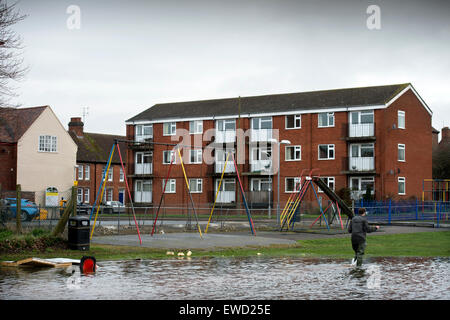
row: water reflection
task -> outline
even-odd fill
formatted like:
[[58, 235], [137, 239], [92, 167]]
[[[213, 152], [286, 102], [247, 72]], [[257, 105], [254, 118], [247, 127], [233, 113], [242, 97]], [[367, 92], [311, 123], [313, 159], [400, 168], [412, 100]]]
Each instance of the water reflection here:
[[449, 258], [389, 258], [367, 259], [366, 264], [361, 267], [352, 267], [348, 261], [331, 259], [279, 258], [254, 257], [256, 258], [203, 258], [193, 259], [139, 260], [99, 262], [99, 271], [94, 275], [81, 275], [77, 266], [64, 269], [0, 268], [0, 299], [170, 299], [174, 300], [189, 299], [388, 299], [450, 299]]

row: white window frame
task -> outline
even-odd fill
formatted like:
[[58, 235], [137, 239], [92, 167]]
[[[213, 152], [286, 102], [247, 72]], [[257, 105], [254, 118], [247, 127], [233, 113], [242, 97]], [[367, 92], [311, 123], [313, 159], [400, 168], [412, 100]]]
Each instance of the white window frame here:
[[[202, 193], [203, 191], [203, 179], [199, 178], [193, 178], [189, 179], [189, 189], [190, 193]], [[194, 192], [192, 187], [194, 183], [196, 186], [196, 190], [194, 190]]]
[[[354, 111], [350, 112], [350, 118], [349, 120], [350, 124], [370, 124], [374, 124], [375, 119], [374, 114], [374, 110], [365, 110], [363, 111]], [[368, 115], [369, 113], [372, 117], [372, 122], [366, 123], [362, 123], [361, 120], [362, 116], [364, 115]], [[353, 114], [357, 114], [358, 119], [357, 123], [353, 123]]]
[[[167, 122], [163, 123], [163, 136], [171, 136], [176, 135], [176, 122]], [[166, 131], [167, 131], [169, 132], [167, 133]], [[167, 130], [165, 129], [169, 129]]]
[[[299, 177], [286, 177], [285, 180], [285, 193], [290, 193], [299, 192], [300, 188], [301, 188], [301, 178]], [[293, 179], [294, 185], [294, 189], [292, 190], [288, 190], [287, 188], [288, 184], [288, 180], [290, 180]], [[297, 186], [297, 184], [300, 184], [300, 185]], [[296, 185], [297, 187], [298, 189], [296, 189]]]
[[38, 152], [43, 152], [56, 153], [57, 151], [57, 138], [56, 136], [46, 135], [41, 135], [39, 136], [38, 145]]
[[124, 182], [124, 172], [122, 167], [119, 167], [119, 182]]
[[84, 198], [84, 203], [89, 203], [90, 199], [90, 189], [88, 188], [84, 188], [84, 193], [83, 200]]
[[106, 191], [106, 201], [114, 201], [113, 199], [114, 189], [112, 188], [107, 188]]
[[[136, 134], [136, 140], [138, 140], [137, 136], [138, 137], [153, 137], [153, 125], [151, 124], [143, 124], [139, 125], [136, 125], [136, 131], [135, 136]], [[148, 130], [149, 127], [151, 132], [152, 133], [146, 134], [145, 133], [146, 129]]]
[[[301, 161], [301, 146], [299, 145], [296, 145], [292, 146], [285, 146], [285, 161]], [[293, 148], [293, 159], [288, 159], [288, 154], [289, 154], [288, 150], [291, 148]], [[298, 158], [296, 157], [297, 153], [299, 153], [299, 157]]]
[[[288, 130], [300, 129], [301, 127], [301, 116], [300, 114], [296, 114], [294, 115], [286, 115], [285, 118], [285, 129]], [[293, 117], [293, 122], [294, 126], [292, 127], [288, 127], [288, 117]], [[297, 122], [298, 120], [298, 124], [297, 126]]]
[[[201, 164], [203, 158], [202, 149], [192, 149], [190, 150], [189, 151], [189, 163], [192, 164]], [[194, 158], [194, 162], [193, 160]]]
[[[168, 184], [167, 182], [165, 193], [176, 193], [176, 179], [168, 179]], [[167, 179], [162, 179], [162, 191], [164, 191], [165, 180]]]
[[[335, 146], [334, 144], [319, 144], [318, 147], [318, 160], [335, 160], [336, 155]], [[327, 158], [321, 158], [320, 155], [320, 147], [322, 146], [327, 146]], [[331, 159], [330, 154], [330, 150], [333, 150], [333, 156]]]
[[[335, 177], [333, 176], [331, 177], [320, 177], [320, 179], [324, 180], [326, 179], [325, 183], [331, 190], [335, 191]], [[319, 193], [323, 193], [323, 190], [320, 189], [320, 187], [318, 187], [318, 191]], [[330, 187], [330, 184], [331, 182], [333, 187]]]
[[[405, 144], [398, 144], [398, 150], [397, 154], [399, 156], [397, 157], [399, 162], [406, 162], [406, 148]], [[400, 159], [400, 150], [403, 150], [403, 159]]]
[[[252, 178], [250, 182], [250, 192], [268, 192], [273, 190], [272, 185], [273, 183], [272, 178], [268, 177], [270, 178]], [[261, 187], [263, 183], [268, 183], [269, 185], [269, 190], [261, 190]], [[256, 189], [258, 190], [254, 190], [254, 188], [256, 183]]]
[[[164, 150], [163, 153], [163, 157], [162, 161], [163, 165], [170, 165], [172, 158], [175, 155], [172, 153], [176, 152], [173, 150]], [[166, 158], [166, 153], [169, 153], [169, 162], [165, 162]], [[173, 163], [176, 163], [176, 158], [175, 156]]]
[[[406, 195], [406, 178], [404, 177], [398, 177], [398, 194], [401, 195]], [[400, 186], [401, 182], [403, 185], [403, 193], [400, 192]]]
[[77, 203], [82, 203], [83, 201], [83, 188], [77, 188]]
[[[318, 128], [322, 128], [333, 127], [335, 126], [335, 117], [334, 112], [326, 112], [322, 113], [318, 113]], [[323, 115], [326, 114], [326, 125], [322, 124], [321, 126], [320, 121], [321, 115]], [[332, 119], [332, 125], [330, 125], [330, 119]]]
[[203, 132], [203, 120], [192, 120], [194, 121], [189, 121], [189, 133], [192, 134], [202, 134]]
[[[221, 132], [230, 131], [236, 131], [236, 123], [235, 119], [221, 119], [216, 121], [216, 130]], [[227, 125], [229, 125], [232, 124], [234, 128], [232, 129], [227, 129]]]
[[[256, 130], [272, 130], [273, 128], [273, 124], [272, 117], [256, 117], [251, 119], [251, 129]], [[261, 128], [263, 122], [270, 122], [270, 128]], [[257, 123], [258, 128], [255, 128], [255, 120]]]
[[[398, 129], [405, 129], [406, 127], [406, 115], [405, 111], [399, 110], [398, 111], [397, 116], [398, 114], [397, 125]], [[400, 119], [402, 118], [403, 124], [402, 122], [402, 126]]]
[[78, 180], [83, 180], [84, 168], [84, 166], [82, 165], [78, 165], [78, 172], [77, 176]]
[[[223, 179], [221, 185], [220, 183], [220, 187], [219, 192], [223, 191], [228, 192], [236, 192], [236, 180], [232, 178], [227, 178], [229, 179]], [[221, 179], [216, 179], [215, 182], [215, 187], [216, 193], [219, 186], [220, 180]], [[231, 185], [233, 190], [225, 190], [227, 186], [229, 186]]]
[[90, 180], [90, 166], [91, 165], [88, 164], [84, 165], [84, 180]]
[[113, 181], [114, 176], [113, 172], [113, 168], [115, 167], [111, 166], [110, 167], [108, 173], [108, 180], [109, 182]]

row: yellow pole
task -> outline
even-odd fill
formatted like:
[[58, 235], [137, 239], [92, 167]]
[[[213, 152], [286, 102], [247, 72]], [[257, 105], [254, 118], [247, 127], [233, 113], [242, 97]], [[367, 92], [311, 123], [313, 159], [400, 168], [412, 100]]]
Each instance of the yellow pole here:
[[230, 154], [228, 152], [227, 155], [223, 171], [222, 170], [221, 178], [219, 182], [218, 188], [216, 192], [215, 199], [213, 206], [211, 210], [210, 216], [206, 227], [204, 232], [207, 233], [208, 229], [212, 216], [215, 206], [218, 196], [218, 194], [220, 190], [221, 184], [223, 180], [224, 175], [229, 157]]
[[[181, 155], [180, 150], [181, 149], [177, 148], [178, 154], [180, 158], [180, 162], [182, 167], [182, 169], [184, 176], [188, 191], [190, 197], [191, 197], [189, 184], [185, 170]], [[201, 237], [202, 237], [202, 233], [197, 219], [197, 225], [200, 236]], [[192, 204], [193, 206], [193, 203], [191, 200]], [[194, 207], [193, 210], [195, 210]], [[190, 199], [192, 200], [192, 198]]]
[[108, 165], [106, 171], [104, 178], [101, 194], [99, 200], [99, 204], [97, 208], [96, 215], [94, 220], [94, 224], [91, 232], [90, 239], [91, 241], [92, 239], [95, 228], [97, 218], [100, 207], [101, 200], [103, 199], [103, 195], [105, 186], [106, 185], [106, 181], [110, 167], [112, 160], [112, 159], [116, 145], [114, 145]]

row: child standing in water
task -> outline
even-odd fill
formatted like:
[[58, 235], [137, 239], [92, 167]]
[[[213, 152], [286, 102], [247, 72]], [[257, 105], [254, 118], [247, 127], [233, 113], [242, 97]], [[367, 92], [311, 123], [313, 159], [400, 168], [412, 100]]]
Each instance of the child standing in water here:
[[357, 216], [352, 218], [348, 228], [348, 232], [352, 234], [351, 239], [352, 247], [355, 252], [355, 257], [353, 261], [357, 260], [356, 261], [357, 266], [362, 266], [363, 257], [366, 245], [366, 233], [370, 233], [378, 230], [379, 226], [372, 227], [368, 225], [368, 221], [366, 217], [366, 208], [360, 208]]

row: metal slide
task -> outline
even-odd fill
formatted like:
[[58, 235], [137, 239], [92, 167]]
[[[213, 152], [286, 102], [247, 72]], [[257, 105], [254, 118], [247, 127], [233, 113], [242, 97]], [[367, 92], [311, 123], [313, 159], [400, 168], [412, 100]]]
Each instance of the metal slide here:
[[342, 213], [346, 214], [350, 219], [354, 216], [353, 212], [345, 203], [334, 191], [330, 189], [326, 183], [318, 177], [313, 177], [313, 181], [329, 198], [331, 200], [337, 203], [342, 210]]

